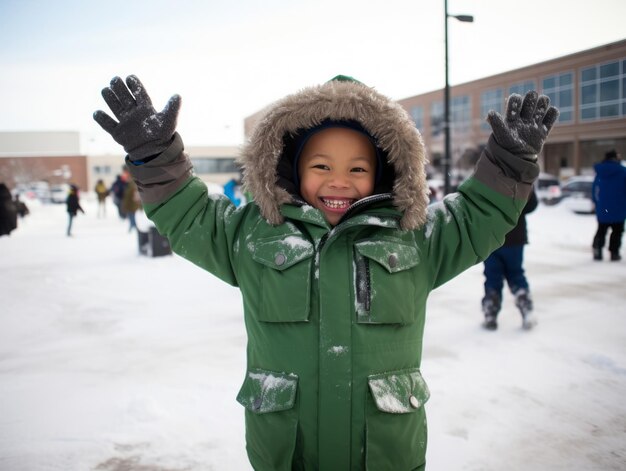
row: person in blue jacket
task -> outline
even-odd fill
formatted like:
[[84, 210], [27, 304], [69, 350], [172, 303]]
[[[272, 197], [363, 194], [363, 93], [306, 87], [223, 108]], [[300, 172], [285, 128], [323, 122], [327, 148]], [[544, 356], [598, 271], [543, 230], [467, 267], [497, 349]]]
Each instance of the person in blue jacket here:
[[608, 230], [611, 229], [611, 233], [608, 247], [611, 261], [617, 261], [621, 260], [620, 250], [622, 235], [624, 231], [624, 222], [626, 218], [626, 169], [621, 162], [621, 155], [614, 149], [607, 152], [603, 161], [593, 165], [596, 173], [592, 188], [592, 197], [595, 204], [595, 210], [598, 223], [598, 227], [593, 240], [593, 259], [600, 261], [603, 257], [602, 251], [604, 247]]
[[233, 203], [237, 207], [242, 204], [241, 181], [237, 179], [233, 178], [223, 185], [224, 193]]

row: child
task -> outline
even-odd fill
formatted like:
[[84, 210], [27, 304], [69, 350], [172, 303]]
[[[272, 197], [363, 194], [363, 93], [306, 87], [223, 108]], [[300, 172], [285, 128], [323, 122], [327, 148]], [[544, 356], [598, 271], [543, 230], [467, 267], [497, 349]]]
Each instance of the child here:
[[208, 195], [206, 186], [194, 175], [180, 136], [175, 132], [180, 96], [174, 95], [161, 113], [156, 112], [141, 82], [133, 75], [125, 81], [116, 76], [102, 95], [119, 122], [98, 110], [93, 118], [126, 149], [128, 167], [139, 188], [146, 213], [169, 240], [175, 252], [241, 289], [248, 340], [247, 353], [248, 370], [237, 399], [245, 408], [247, 453], [255, 470], [413, 470], [425, 468], [426, 428], [424, 405], [430, 393], [419, 371], [428, 292], [485, 258], [504, 241], [504, 235], [514, 226], [539, 171], [535, 160], [558, 114], [547, 98], [530, 91], [524, 99], [514, 94], [509, 100], [505, 119], [493, 112], [488, 116], [494, 132], [472, 178], [441, 203], [428, 207], [428, 189], [424, 172], [425, 154], [421, 138], [409, 116], [399, 105], [358, 81], [342, 76], [286, 97], [269, 109], [244, 149], [242, 157], [244, 183], [254, 196], [254, 202], [236, 209], [227, 197]]
[[506, 236], [503, 245], [490, 254], [484, 262], [484, 272], [485, 278], [484, 287], [485, 295], [482, 300], [482, 308], [485, 319], [482, 325], [486, 330], [496, 330], [498, 326], [497, 318], [502, 306], [502, 294], [505, 278], [511, 293], [515, 299], [515, 303], [522, 316], [522, 327], [528, 331], [536, 325], [536, 320], [533, 314], [533, 303], [528, 282], [523, 265], [524, 253], [524, 247], [528, 242], [526, 214], [533, 212], [538, 207], [538, 200], [534, 189], [530, 194], [528, 200], [516, 225]]

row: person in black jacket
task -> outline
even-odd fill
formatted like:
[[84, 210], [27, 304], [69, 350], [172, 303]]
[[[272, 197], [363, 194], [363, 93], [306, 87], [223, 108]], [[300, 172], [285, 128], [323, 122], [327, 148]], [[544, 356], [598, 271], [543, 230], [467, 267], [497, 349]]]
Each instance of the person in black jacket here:
[[504, 245], [492, 253], [484, 262], [485, 283], [484, 284], [485, 294], [482, 300], [482, 307], [485, 318], [483, 327], [488, 330], [497, 330], [497, 318], [502, 302], [502, 292], [505, 278], [511, 292], [515, 298], [515, 303], [520, 311], [523, 321], [522, 325], [524, 329], [530, 329], [537, 323], [532, 314], [533, 304], [523, 266], [524, 245], [528, 243], [526, 219], [525, 215], [535, 210], [538, 204], [536, 193], [533, 189], [517, 224], [506, 236]]
[[69, 216], [69, 220], [67, 230], [67, 235], [68, 237], [72, 235], [71, 232], [73, 220], [79, 210], [84, 214], [84, 211], [80, 204], [79, 200], [78, 191], [78, 186], [71, 184], [69, 194], [66, 200], [67, 210]]
[[20, 199], [20, 195], [16, 194], [14, 198], [14, 205], [17, 212], [20, 218], [23, 218], [30, 213], [30, 212], [26, 204]]
[[10, 191], [4, 183], [0, 183], [0, 236], [5, 235], [10, 235], [11, 232], [17, 228], [17, 211], [12, 199]]

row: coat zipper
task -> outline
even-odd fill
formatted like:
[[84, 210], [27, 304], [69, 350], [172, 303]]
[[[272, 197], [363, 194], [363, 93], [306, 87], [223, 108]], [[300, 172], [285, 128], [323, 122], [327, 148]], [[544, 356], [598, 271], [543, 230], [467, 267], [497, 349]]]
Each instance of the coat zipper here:
[[370, 196], [359, 200], [349, 207], [339, 221], [337, 225], [341, 224], [344, 221], [348, 218], [357, 210], [362, 207], [366, 205], [372, 204], [383, 201], [390, 200], [392, 199], [392, 195], [389, 193], [384, 193]]
[[371, 303], [371, 284], [369, 260], [359, 254], [354, 254], [357, 258], [355, 263], [356, 267], [355, 279], [356, 289], [356, 298], [358, 306], [362, 307], [364, 313], [358, 312], [358, 316], [368, 315]]
[[[367, 258], [355, 253], [356, 261], [355, 260], [356, 271], [355, 275], [356, 293], [356, 299], [358, 304], [363, 307], [364, 312], [358, 315], [368, 315], [371, 304], [371, 282], [369, 261]], [[336, 226], [330, 231], [323, 235], [318, 246], [319, 259], [321, 262], [321, 253], [324, 246], [330, 236], [341, 232], [342, 228], [335, 230], [344, 221], [352, 214], [359, 209], [364, 206], [391, 199], [392, 195], [388, 193], [369, 196], [356, 202], [346, 211]]]
[[[356, 299], [358, 304], [363, 307], [364, 312], [358, 315], [368, 315], [371, 305], [371, 285], [369, 261], [366, 257], [355, 254], [356, 259], [355, 261], [356, 271], [355, 275], [356, 291]], [[344, 229], [338, 227], [355, 212], [364, 206], [392, 199], [392, 194], [388, 193], [384, 193], [369, 196], [358, 201], [351, 205], [335, 227], [321, 237], [320, 241], [317, 247], [317, 265], [316, 270], [320, 270], [321, 254], [325, 244], [331, 235], [335, 235], [339, 233]], [[293, 196], [293, 202], [297, 204], [303, 205], [307, 203], [297, 196]]]

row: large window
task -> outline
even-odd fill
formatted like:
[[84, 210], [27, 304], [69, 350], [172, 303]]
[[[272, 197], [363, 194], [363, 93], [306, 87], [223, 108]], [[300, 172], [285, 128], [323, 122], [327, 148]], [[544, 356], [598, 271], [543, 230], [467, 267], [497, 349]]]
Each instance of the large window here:
[[410, 114], [414, 122], [416, 127], [420, 130], [422, 130], [424, 125], [424, 107], [420, 105], [416, 106], [412, 106], [410, 110]]
[[560, 110], [559, 122], [563, 123], [572, 122], [574, 113], [573, 102], [573, 72], [566, 72], [545, 77], [542, 82], [542, 93], [548, 96], [552, 105], [556, 106]]
[[585, 121], [626, 116], [626, 59], [597, 65], [580, 70], [580, 119]]
[[515, 93], [521, 95], [523, 98], [527, 92], [532, 90], [536, 90], [536, 86], [534, 80], [528, 80], [511, 85], [509, 89], [509, 95]]
[[491, 129], [489, 125], [485, 120], [490, 110], [493, 110], [503, 115], [504, 102], [503, 91], [502, 87], [496, 89], [488, 90], [481, 93], [480, 114], [481, 112], [481, 130], [490, 131]]
[[97, 165], [93, 167], [93, 170], [96, 175], [110, 175], [111, 173], [111, 166], [107, 165]]
[[432, 135], [434, 137], [439, 135], [444, 132], [444, 106], [443, 101], [437, 101], [431, 103], [430, 112], [430, 116]]
[[471, 117], [471, 98], [467, 95], [462, 95], [464, 96], [452, 97], [450, 101], [450, 111], [451, 129], [453, 132], [466, 133], [470, 131]]
[[237, 173], [238, 169], [234, 158], [217, 158], [195, 157], [191, 159], [195, 172], [199, 174], [222, 173]]
[[[450, 128], [452, 132], [468, 133], [470, 129], [471, 119], [471, 101], [469, 96], [465, 95], [464, 96], [452, 97], [450, 100]], [[431, 102], [430, 113], [430, 117], [432, 133], [433, 137], [440, 135], [444, 132], [444, 127], [445, 113], [443, 101]]]

